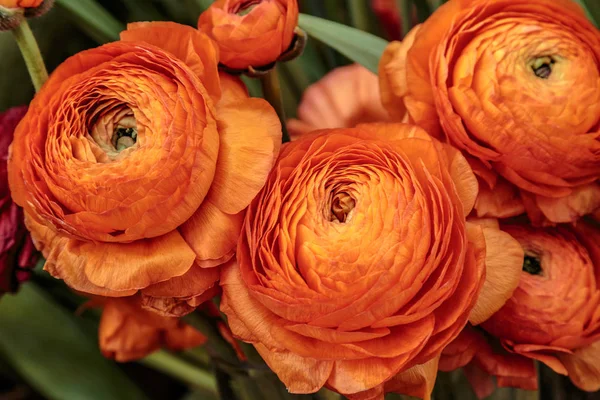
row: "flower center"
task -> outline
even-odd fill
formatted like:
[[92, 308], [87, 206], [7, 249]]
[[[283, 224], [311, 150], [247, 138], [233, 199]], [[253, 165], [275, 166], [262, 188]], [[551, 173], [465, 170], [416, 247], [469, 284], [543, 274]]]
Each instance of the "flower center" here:
[[115, 147], [117, 151], [121, 151], [132, 146], [136, 143], [137, 137], [137, 130], [134, 128], [118, 127], [113, 134], [113, 142], [115, 142]]
[[533, 71], [536, 76], [542, 79], [547, 79], [551, 76], [553, 65], [557, 62], [554, 58], [550, 56], [542, 56], [534, 59], [530, 64]]
[[137, 125], [135, 119], [132, 117], [126, 117], [122, 119], [115, 125], [111, 139], [111, 142], [115, 149], [119, 152], [128, 148], [132, 147], [137, 141]]
[[233, 13], [239, 16], [244, 16], [250, 13], [257, 5], [261, 3], [262, 0], [248, 0], [250, 1], [243, 2], [236, 8], [233, 11]]
[[350, 212], [354, 209], [355, 205], [355, 201], [348, 193], [344, 192], [340, 192], [334, 196], [332, 201], [331, 208], [331, 212], [330, 221], [336, 220], [341, 223], [345, 223], [347, 219]]
[[540, 261], [536, 256], [526, 255], [525, 255], [523, 263], [522, 270], [532, 275], [539, 275], [542, 273], [542, 269]]

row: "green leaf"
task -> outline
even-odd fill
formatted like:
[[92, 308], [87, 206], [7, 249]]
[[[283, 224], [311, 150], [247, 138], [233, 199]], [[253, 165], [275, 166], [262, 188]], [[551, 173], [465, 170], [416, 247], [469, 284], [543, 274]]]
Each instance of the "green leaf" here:
[[600, 2], [597, 0], [575, 0], [575, 2], [579, 4], [583, 9], [586, 13], [589, 19], [598, 27], [600, 23]]
[[143, 400], [146, 396], [121, 371], [116, 365], [102, 356], [99, 351], [97, 342], [80, 326], [75, 318], [57, 305], [43, 291], [30, 282], [23, 286], [17, 295], [4, 296], [0, 301], [0, 351], [8, 362], [18, 371], [25, 380], [48, 399], [57, 400]]
[[195, 0], [196, 4], [203, 10], [205, 10], [215, 1], [213, 0]]
[[304, 14], [301, 14], [299, 20], [299, 26], [306, 31], [309, 35], [333, 48], [350, 59], [362, 65], [377, 74], [379, 60], [388, 42], [372, 34], [334, 22]]
[[104, 43], [119, 40], [119, 33], [125, 29], [125, 25], [120, 22], [94, 0], [56, 0], [57, 5], [61, 6], [70, 12], [74, 20], [82, 30], [88, 34], [93, 39], [99, 43]]

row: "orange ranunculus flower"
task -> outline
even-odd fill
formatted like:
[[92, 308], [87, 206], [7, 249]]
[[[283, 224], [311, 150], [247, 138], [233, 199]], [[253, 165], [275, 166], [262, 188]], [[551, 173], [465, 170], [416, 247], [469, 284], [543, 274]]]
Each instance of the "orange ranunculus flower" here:
[[[539, 360], [557, 372], [568, 375], [575, 385], [584, 390], [595, 391], [600, 389], [600, 231], [598, 225], [585, 221], [579, 221], [576, 227], [562, 226], [555, 228], [533, 228], [526, 223], [515, 223], [502, 225], [502, 229], [520, 242], [525, 253], [519, 286], [504, 306], [481, 326], [487, 332], [485, 338], [481, 331], [470, 329], [462, 335], [457, 344], [442, 357], [441, 364], [444, 369], [451, 369], [463, 365], [472, 360], [485, 373], [498, 376], [498, 386], [514, 386], [535, 389], [537, 384], [532, 360]], [[502, 346], [493, 344], [500, 342]]]
[[131, 25], [119, 41], [77, 54], [58, 67], [30, 105], [29, 111], [16, 130], [9, 162], [9, 181], [14, 200], [25, 209], [26, 221], [35, 243], [47, 259], [45, 270], [78, 291], [109, 297], [129, 296], [141, 291], [145, 306], [170, 315], [180, 315], [191, 311], [219, 278], [219, 265], [233, 257], [246, 207], [262, 187], [277, 155], [281, 139], [280, 124], [274, 111], [264, 100], [249, 98], [241, 81], [217, 72], [217, 51], [207, 37], [193, 28], [171, 23], [141, 23]]
[[218, 45], [220, 52], [220, 62], [229, 68], [243, 70], [249, 67], [261, 67], [275, 62], [291, 46], [298, 20], [298, 7], [297, 0], [217, 0], [204, 12], [200, 16], [197, 27], [212, 38]]
[[43, 0], [0, 0], [0, 5], [1, 7], [12, 8], [34, 8], [39, 6], [45, 1]]
[[[465, 220], [473, 205], [477, 192], [476, 178], [461, 153], [430, 138], [421, 128], [400, 124], [371, 124], [352, 129], [325, 130], [303, 136], [285, 146], [265, 186], [248, 209], [237, 253], [238, 264], [223, 269], [221, 284], [223, 288], [222, 309], [227, 315], [233, 333], [243, 340], [254, 344], [267, 363], [292, 393], [311, 393], [325, 385], [345, 395], [361, 399], [370, 398], [388, 390], [410, 393], [429, 393], [438, 356], [444, 347], [457, 336], [468, 320], [479, 324], [501, 307], [518, 283], [522, 250], [516, 241], [501, 231], [468, 224]], [[485, 260], [505, 277], [496, 281], [486, 281]], [[489, 272], [486, 277], [493, 279], [500, 275]], [[502, 250], [502, 257], [493, 258], [497, 250]]]
[[[482, 197], [475, 206], [479, 216], [501, 217], [527, 212], [535, 223], [551, 223], [570, 222], [600, 207], [600, 146], [598, 125], [600, 121], [600, 33], [572, 0], [451, 0], [442, 6], [423, 24], [414, 28], [402, 43], [396, 42], [389, 45], [379, 64], [383, 103], [393, 115], [407, 110], [411, 121], [423, 127], [434, 135], [444, 135], [450, 143], [465, 153], [480, 180]], [[498, 209], [497, 205], [503, 199], [510, 207]]]
[[173, 351], [179, 351], [190, 348], [196, 347], [206, 342], [206, 338], [196, 330], [177, 318], [160, 316], [155, 313], [143, 310], [140, 306], [137, 296], [122, 298], [106, 298], [102, 301], [103, 305], [103, 310], [99, 328], [99, 339], [100, 349], [105, 356], [120, 362], [132, 361], [142, 358], [163, 347]]
[[298, 119], [292, 119], [288, 121], [288, 129], [293, 137], [315, 130], [330, 128], [350, 128], [362, 123], [379, 122], [389, 121], [389, 116], [381, 103], [377, 76], [362, 66], [355, 64], [353, 65], [336, 68], [306, 90], [298, 109]]

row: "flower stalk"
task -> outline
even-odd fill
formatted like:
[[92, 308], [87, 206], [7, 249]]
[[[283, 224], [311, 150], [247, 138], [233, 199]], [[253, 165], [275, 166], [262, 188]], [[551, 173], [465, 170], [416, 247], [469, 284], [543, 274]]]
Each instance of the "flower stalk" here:
[[282, 139], [283, 143], [291, 141], [286, 125], [286, 119], [281, 92], [281, 87], [276, 65], [270, 70], [270, 71], [265, 74], [260, 76], [264, 99], [268, 101], [275, 110], [281, 122], [282, 128]]
[[24, 60], [36, 92], [38, 92], [48, 78], [48, 74], [37, 42], [26, 19], [23, 19], [21, 23], [11, 31], [18, 45]]
[[176, 356], [165, 351], [158, 351], [141, 360], [140, 363], [152, 368], [163, 372], [189, 385], [200, 388], [213, 394], [217, 394], [217, 384], [215, 378], [211, 373], [193, 365]]

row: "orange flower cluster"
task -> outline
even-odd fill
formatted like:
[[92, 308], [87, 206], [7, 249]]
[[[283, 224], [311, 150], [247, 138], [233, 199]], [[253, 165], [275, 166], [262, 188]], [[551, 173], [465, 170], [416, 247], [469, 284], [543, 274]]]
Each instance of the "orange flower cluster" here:
[[534, 223], [568, 223], [600, 207], [600, 188], [597, 183], [600, 172], [600, 143], [597, 139], [600, 114], [600, 33], [572, 0], [539, 0], [525, 1], [503, 0], [451, 0], [440, 8], [423, 24], [414, 28], [403, 42], [395, 42], [388, 47], [380, 63], [383, 102], [393, 116], [400, 116], [407, 112], [410, 120], [437, 137], [443, 137], [466, 154], [480, 180], [481, 192], [475, 208], [479, 216], [504, 218], [527, 212]]
[[533, 360], [541, 361], [558, 373], [568, 375], [576, 386], [587, 391], [600, 390], [600, 336], [599, 227], [595, 221], [600, 211], [600, 32], [591, 24], [580, 7], [570, 0], [450, 0], [421, 25], [416, 26], [402, 42], [390, 43], [379, 63], [382, 100], [392, 118], [408, 120], [461, 151], [478, 177], [479, 191], [470, 222], [504, 231], [519, 242], [525, 254], [519, 264], [521, 271], [517, 289], [500, 310], [480, 325], [472, 323], [443, 352], [439, 366], [444, 371], [463, 367], [480, 398], [489, 395], [494, 388], [493, 375], [497, 385], [537, 389], [537, 375]]
[[487, 395], [496, 385], [537, 388], [534, 360], [542, 361], [586, 391], [600, 389], [600, 228], [593, 219], [600, 214], [600, 33], [571, 0], [450, 0], [400, 42], [390, 43], [381, 60], [379, 77], [356, 64], [334, 70], [306, 91], [295, 119], [287, 121], [294, 140], [280, 148], [281, 124], [274, 109], [263, 99], [250, 98], [241, 80], [228, 74], [273, 65], [293, 46], [299, 6], [295, 0], [218, 0], [199, 18], [198, 29], [165, 22], [131, 24], [116, 42], [75, 55], [57, 68], [31, 104], [15, 133], [8, 168], [12, 198], [22, 208], [34, 243], [47, 259], [45, 269], [77, 291], [104, 298], [99, 344], [104, 354], [120, 361], [134, 360], [162, 347], [178, 350], [203, 344], [205, 338], [178, 319], [222, 291], [221, 308], [228, 320], [216, 325], [242, 361], [247, 357], [236, 339], [252, 344], [291, 393], [313, 393], [325, 386], [355, 400], [381, 400], [387, 391], [430, 399], [437, 371], [464, 367], [479, 395]]

